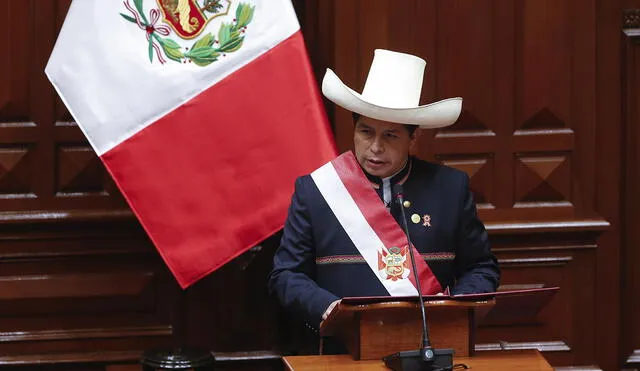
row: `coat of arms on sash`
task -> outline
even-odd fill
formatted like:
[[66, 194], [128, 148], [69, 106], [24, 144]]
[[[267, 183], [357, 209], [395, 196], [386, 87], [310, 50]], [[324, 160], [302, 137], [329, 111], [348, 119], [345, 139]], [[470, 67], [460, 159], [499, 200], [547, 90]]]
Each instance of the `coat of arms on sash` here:
[[[237, 51], [243, 44], [247, 26], [252, 20], [255, 7], [244, 3], [239, 3], [236, 9], [235, 16], [231, 22], [222, 22], [216, 33], [206, 32], [209, 22], [216, 18], [228, 16], [232, 4], [232, 0], [154, 0], [146, 0], [127, 0], [123, 2], [128, 14], [120, 13], [124, 19], [135, 24], [144, 31], [148, 44], [148, 58], [153, 64], [154, 54], [162, 65], [167, 59], [181, 63], [193, 63], [199, 66], [204, 66], [208, 65], [229, 53]], [[149, 4], [153, 4], [148, 11], [148, 17], [145, 8]], [[194, 43], [190, 42], [200, 36]], [[178, 37], [171, 37], [172, 33]], [[157, 22], [162, 18], [162, 23]]]
[[407, 258], [407, 246], [401, 247], [392, 247], [388, 249], [383, 248], [382, 252], [378, 252], [378, 269], [384, 280], [387, 279], [394, 281], [408, 277], [410, 268], [409, 262]]

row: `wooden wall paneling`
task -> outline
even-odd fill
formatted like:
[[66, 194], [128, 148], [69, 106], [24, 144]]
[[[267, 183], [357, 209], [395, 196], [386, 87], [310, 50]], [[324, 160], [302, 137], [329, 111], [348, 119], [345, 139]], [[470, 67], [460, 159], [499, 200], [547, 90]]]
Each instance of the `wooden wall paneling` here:
[[359, 42], [352, 47], [357, 48], [358, 58], [351, 62], [355, 62], [358, 68], [358, 81], [360, 82], [357, 88], [361, 92], [364, 85], [369, 68], [373, 59], [373, 51], [377, 48], [388, 48], [390, 43], [389, 36], [390, 29], [397, 26], [390, 24], [390, 13], [396, 4], [383, 0], [357, 0], [358, 14], [355, 24], [356, 30], [359, 36]]
[[11, 211], [107, 208], [127, 208], [125, 203], [101, 163], [68, 113], [44, 74], [44, 69], [69, 6], [70, 0], [39, 2], [9, 0], [3, 3], [5, 10], [2, 15], [7, 18], [0, 27], [5, 27], [4, 34], [9, 36], [7, 50], [12, 50], [3, 61], [3, 80], [8, 82], [0, 87], [0, 180], [0, 210]]
[[[415, 17], [419, 14], [417, 11], [420, 6], [419, 2], [412, 0], [406, 0], [397, 2], [386, 2], [388, 17], [387, 17], [388, 38], [393, 45], [395, 45], [395, 50], [402, 52], [412, 53], [416, 53], [416, 40], [419, 36], [418, 25], [419, 22], [415, 22]], [[383, 48], [383, 46], [377, 45], [372, 45], [373, 48]], [[427, 22], [427, 20], [422, 19], [421, 22]], [[367, 70], [370, 65], [367, 65]]]
[[[437, 71], [433, 71], [437, 89], [433, 98], [437, 100], [452, 97], [463, 97], [463, 111], [457, 123], [451, 127], [436, 131], [432, 146], [436, 160], [444, 164], [467, 172], [470, 176], [470, 184], [479, 207], [485, 211], [496, 207], [495, 195], [500, 193], [501, 188], [508, 190], [507, 169], [497, 169], [495, 160], [499, 155], [499, 140], [495, 133], [504, 128], [504, 124], [496, 121], [496, 92], [493, 87], [495, 82], [508, 77], [495, 75], [496, 50], [494, 40], [496, 34], [494, 25], [497, 6], [492, 6], [490, 1], [465, 2], [461, 0], [451, 2], [437, 2], [437, 21], [435, 58], [438, 62]], [[497, 174], [501, 174], [502, 184], [497, 188], [494, 179]], [[513, 17], [509, 17], [504, 24], [508, 28]]]
[[20, 37], [8, 38], [7, 50], [13, 50], [0, 63], [1, 75], [4, 82], [0, 88], [0, 206], [33, 204], [34, 200], [41, 191], [36, 181], [38, 158], [37, 126], [41, 121], [43, 108], [35, 103], [33, 88], [37, 86], [31, 77], [36, 65], [32, 61], [36, 59], [37, 49], [27, 40], [34, 39], [37, 32], [35, 24], [36, 20], [30, 14], [33, 5], [28, 2], [4, 2], [2, 9], [2, 32], [6, 35], [20, 34]]
[[621, 49], [620, 24], [622, 4], [621, 0], [597, 0], [596, 5], [597, 26], [596, 35], [596, 117], [594, 157], [595, 173], [594, 185], [595, 189], [595, 212], [610, 222], [610, 227], [598, 240], [599, 247], [596, 251], [597, 271], [596, 290], [598, 297], [596, 304], [596, 318], [603, 319], [595, 322], [597, 338], [596, 354], [597, 364], [605, 370], [619, 370], [623, 362], [621, 351], [621, 323], [620, 319], [621, 281], [620, 266], [622, 262], [620, 258], [621, 246], [621, 204], [624, 200], [621, 196], [622, 181], [621, 174], [622, 142], [621, 99]]
[[[586, 189], [576, 187], [582, 175], [577, 170], [586, 168], [575, 152], [575, 131], [593, 124], [593, 120], [582, 121], [580, 117], [588, 117], [593, 114], [593, 103], [578, 95], [578, 90], [594, 90], [589, 83], [595, 77], [583, 74], [577, 67], [578, 61], [593, 65], [592, 56], [577, 46], [589, 43], [591, 29], [586, 29], [581, 33], [574, 32], [573, 2], [526, 1], [517, 3], [516, 12], [516, 78], [515, 83], [516, 109], [511, 142], [516, 178], [512, 215], [522, 218], [570, 218], [576, 215], [576, 201]], [[588, 132], [579, 138], [589, 140]], [[590, 5], [579, 4], [582, 10]], [[579, 100], [581, 105], [575, 104]]]
[[[572, 202], [575, 206], [577, 215], [583, 217], [601, 217], [594, 213], [595, 185], [594, 181], [596, 152], [594, 151], [596, 140], [595, 136], [596, 116], [596, 43], [597, 37], [596, 0], [570, 1], [565, 16], [565, 20], [569, 25], [568, 31], [572, 38], [571, 43], [571, 54], [566, 56], [571, 60], [571, 123], [570, 127], [575, 133], [575, 148], [573, 152], [574, 170], [571, 174], [572, 180]], [[550, 6], [555, 6], [555, 2], [549, 2]], [[558, 45], [562, 49], [564, 45]]]
[[167, 299], [165, 287], [171, 282], [168, 272], [132, 217], [111, 220], [103, 217], [90, 220], [49, 220], [25, 221], [23, 212], [16, 219], [0, 218], [0, 346], [0, 366], [27, 364], [39, 358], [53, 362], [104, 362], [124, 353], [138, 355], [146, 348], [168, 343], [172, 335], [170, 316], [171, 307], [165, 303]]
[[[516, 31], [518, 22], [516, 3], [508, 0], [504, 0], [494, 4], [494, 23], [498, 23], [500, 27], [493, 25], [494, 62], [493, 71], [494, 80], [491, 88], [494, 92], [493, 106], [495, 134], [502, 138], [507, 137], [514, 132], [513, 126], [516, 110], [514, 89], [515, 85], [517, 55], [515, 49], [517, 35]], [[513, 156], [508, 149], [508, 142], [500, 139], [496, 144], [496, 150], [493, 155], [495, 168], [492, 173], [491, 182], [497, 181], [501, 185], [499, 190], [492, 190], [491, 195], [496, 209], [507, 209], [513, 205], [515, 186], [515, 177], [509, 175], [514, 171]], [[480, 204], [480, 208], [488, 206]]]
[[276, 350], [278, 346], [284, 346], [280, 333], [277, 302], [267, 292], [266, 279], [272, 265], [272, 257], [278, 240], [276, 236], [258, 247], [249, 251], [197, 283], [186, 291], [188, 300], [187, 319], [188, 342], [219, 352], [261, 352], [267, 350]]
[[624, 30], [623, 35], [623, 116], [626, 141], [624, 148], [625, 152], [625, 184], [623, 212], [624, 222], [624, 248], [622, 254], [623, 268], [622, 293], [622, 322], [623, 356], [627, 364], [636, 367], [640, 367], [640, 363], [637, 356], [640, 352], [640, 299], [634, 293], [640, 292], [640, 239], [637, 232], [637, 228], [640, 223], [637, 210], [640, 205], [640, 198], [637, 193], [640, 186], [640, 152], [638, 148], [640, 141], [640, 9], [630, 9], [625, 11], [623, 21]]
[[[427, 0], [425, 1], [416, 1], [414, 11], [410, 19], [413, 25], [414, 35], [412, 48], [410, 51], [422, 56], [427, 62], [423, 79], [422, 94], [422, 98], [420, 104], [428, 104], [440, 99], [437, 95], [437, 80], [438, 62], [436, 48], [436, 38], [435, 38], [437, 27], [437, 3], [433, 0]], [[413, 155], [420, 156], [429, 159], [435, 158], [435, 150], [433, 144], [433, 133], [428, 133], [423, 131], [417, 140], [415, 147], [412, 152]]]
[[[345, 84], [356, 91], [362, 92], [363, 81], [359, 80], [359, 61], [361, 58], [359, 48], [361, 38], [357, 26], [360, 17], [361, 11], [357, 0], [350, 0], [342, 1], [334, 0], [335, 10], [333, 58], [333, 66], [328, 66], [334, 70]], [[334, 125], [336, 137], [336, 143], [338, 148], [341, 152], [353, 147], [352, 135], [353, 131], [352, 120], [350, 113], [343, 109], [334, 107], [332, 110], [334, 113]]]
[[[67, 5], [54, 2], [37, 5], [30, 1], [33, 25], [33, 38], [20, 40], [30, 47], [34, 54], [30, 59], [18, 61], [18, 63], [24, 63], [30, 66], [30, 103], [37, 115], [35, 119], [37, 126], [33, 129], [37, 134], [35, 152], [36, 158], [34, 163], [35, 167], [34, 177], [31, 181], [36, 189], [36, 199], [32, 199], [33, 205], [28, 208], [32, 210], [38, 208], [51, 209], [54, 201], [55, 166], [53, 161], [55, 144], [52, 139], [54, 127], [53, 114], [55, 96], [43, 71], [54, 44], [59, 27], [58, 20], [64, 17], [67, 9], [58, 5]], [[11, 32], [19, 40], [21, 35]], [[47, 35], [40, 38], [35, 35]]]
[[490, 232], [493, 248], [500, 261], [502, 273], [501, 290], [512, 289], [559, 286], [560, 290], [532, 323], [480, 323], [477, 340], [477, 350], [528, 348], [538, 349], [555, 366], [589, 365], [596, 363], [593, 348], [596, 341], [594, 325], [596, 296], [593, 288], [595, 284], [595, 256], [597, 248], [596, 241], [598, 236], [607, 225], [603, 222], [586, 220], [569, 226], [550, 222], [536, 225], [529, 223], [513, 224], [486, 223]]
[[[456, 1], [442, 2], [432, 1], [392, 3], [370, 2], [365, 3], [354, 1], [344, 1], [336, 11], [335, 32], [335, 70], [355, 89], [362, 88], [375, 47], [418, 53], [428, 61], [424, 90], [425, 102], [455, 96], [464, 96], [463, 115], [453, 127], [433, 132], [425, 132], [419, 142], [417, 153], [420, 157], [439, 160], [463, 168], [471, 175], [471, 184], [478, 198], [484, 220], [570, 218], [589, 214], [592, 204], [577, 211], [574, 204], [581, 199], [593, 200], [593, 188], [584, 181], [593, 177], [593, 153], [584, 149], [593, 147], [594, 131], [595, 49], [594, 28], [581, 32], [575, 32], [570, 0], [551, 6], [546, 2], [493, 2], [489, 3]], [[351, 148], [351, 117], [344, 109], [336, 108], [335, 124], [337, 140], [341, 151]], [[595, 4], [582, 11], [590, 23], [595, 22]], [[585, 128], [576, 136], [575, 127]], [[413, 11], [415, 16], [406, 16], [408, 11]]]

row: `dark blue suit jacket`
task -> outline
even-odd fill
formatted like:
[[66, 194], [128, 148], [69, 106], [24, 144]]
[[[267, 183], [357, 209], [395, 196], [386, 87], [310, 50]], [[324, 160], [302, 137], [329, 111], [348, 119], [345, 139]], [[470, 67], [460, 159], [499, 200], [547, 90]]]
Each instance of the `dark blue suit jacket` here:
[[[330, 303], [342, 297], [363, 296], [385, 296], [389, 294], [359, 254], [356, 248], [338, 222], [310, 176], [306, 175], [297, 179], [293, 196], [280, 245], [275, 254], [274, 265], [268, 283], [270, 291], [276, 294], [282, 305], [289, 311], [299, 315], [314, 326], [318, 325], [324, 312]], [[408, 176], [404, 184], [404, 196], [411, 204], [405, 211], [408, 219], [414, 214], [430, 216], [430, 226], [407, 221], [411, 240], [428, 264], [443, 288], [449, 287], [454, 294], [467, 293], [494, 292], [498, 286], [500, 273], [495, 256], [491, 253], [486, 231], [481, 221], [477, 218], [475, 205], [468, 184], [466, 173], [447, 167], [412, 158]], [[396, 221], [400, 220], [400, 205], [395, 204], [390, 210]]]

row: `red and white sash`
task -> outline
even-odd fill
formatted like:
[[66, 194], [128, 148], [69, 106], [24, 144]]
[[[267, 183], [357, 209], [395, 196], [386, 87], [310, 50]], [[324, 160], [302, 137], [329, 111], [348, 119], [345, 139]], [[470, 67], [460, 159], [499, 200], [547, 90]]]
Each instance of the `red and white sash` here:
[[[325, 200], [361, 255], [391, 296], [417, 295], [408, 249], [408, 241], [403, 231], [393, 217], [385, 207], [363, 172], [353, 154], [350, 150], [314, 171], [311, 176]], [[413, 246], [423, 296], [442, 292], [440, 284], [427, 264]]]

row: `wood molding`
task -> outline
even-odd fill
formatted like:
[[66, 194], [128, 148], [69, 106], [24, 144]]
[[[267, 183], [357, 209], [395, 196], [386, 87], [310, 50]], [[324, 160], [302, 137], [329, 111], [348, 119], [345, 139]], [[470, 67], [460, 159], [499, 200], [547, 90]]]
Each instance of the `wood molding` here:
[[610, 223], [603, 219], [580, 219], [576, 220], [540, 221], [516, 222], [486, 222], [485, 226], [489, 234], [520, 234], [537, 233], [560, 232], [602, 232], [606, 230], [610, 227]]
[[636, 349], [627, 357], [626, 362], [627, 364], [631, 365], [640, 366], [640, 349]]
[[118, 221], [137, 221], [131, 209], [115, 209], [111, 210], [107, 209], [102, 210], [94, 209], [88, 210], [80, 210], [30, 211], [20, 211], [0, 212], [0, 225], [7, 224], [42, 224], [66, 222], [87, 222], [100, 223]]
[[475, 351], [509, 350], [517, 350], [534, 349], [544, 353], [545, 352], [560, 352], [571, 351], [571, 348], [563, 341], [549, 341], [527, 342], [511, 342], [501, 341], [503, 342], [493, 343], [475, 344]]
[[563, 266], [567, 264], [573, 260], [573, 257], [569, 256], [559, 256], [557, 257], [545, 257], [523, 258], [505, 258], [499, 259], [499, 263], [501, 267], [546, 267]]
[[279, 352], [270, 351], [264, 350], [257, 350], [255, 351], [233, 352], [212, 352], [215, 358], [216, 362], [237, 362], [256, 361], [279, 360], [284, 356]]
[[55, 364], [71, 364], [94, 363], [127, 362], [137, 362], [142, 354], [144, 350], [127, 350], [125, 351], [111, 351], [89, 352], [75, 352], [35, 354], [4, 356], [0, 356], [0, 366], [23, 366], [32, 365]]
[[111, 247], [109, 248], [101, 249], [97, 250], [87, 249], [74, 250], [70, 249], [59, 249], [55, 251], [35, 251], [27, 250], [11, 252], [6, 252], [0, 251], [0, 259], [7, 261], [10, 260], [32, 260], [55, 259], [66, 257], [91, 257], [95, 258], [100, 256], [111, 257], [126, 255], [130, 255], [147, 254], [153, 250], [149, 249], [136, 249]]
[[589, 243], [582, 244], [556, 245], [555, 244], [551, 245], [528, 246], [510, 247], [501, 247], [496, 249], [496, 251], [505, 252], [523, 252], [530, 251], [528, 252], [551, 251], [563, 251], [586, 250], [592, 250], [597, 248], [597, 244]]
[[80, 329], [58, 330], [42, 330], [26, 331], [0, 332], [0, 342], [25, 342], [40, 341], [63, 340], [75, 340], [98, 339], [135, 337], [172, 336], [172, 327], [167, 325], [159, 326], [146, 326], [124, 327], [102, 328]]

